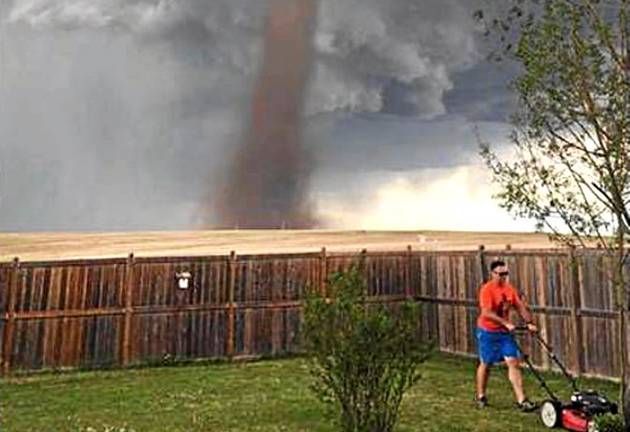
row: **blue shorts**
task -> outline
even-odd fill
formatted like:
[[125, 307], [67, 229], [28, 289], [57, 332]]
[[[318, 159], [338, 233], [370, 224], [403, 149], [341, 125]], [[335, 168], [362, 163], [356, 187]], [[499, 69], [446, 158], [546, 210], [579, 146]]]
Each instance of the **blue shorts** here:
[[477, 327], [476, 334], [479, 356], [481, 363], [490, 364], [502, 362], [506, 358], [521, 358], [521, 354], [514, 340], [513, 335], [507, 332], [491, 332]]

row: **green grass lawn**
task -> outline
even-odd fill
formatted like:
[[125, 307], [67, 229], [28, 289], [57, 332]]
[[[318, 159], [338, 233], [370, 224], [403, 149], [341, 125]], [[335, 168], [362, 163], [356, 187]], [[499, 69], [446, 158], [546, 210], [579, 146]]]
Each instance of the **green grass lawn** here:
[[[234, 364], [214, 364], [107, 371], [48, 374], [6, 380], [2, 383], [1, 398], [2, 417], [0, 430], [9, 432], [18, 431], [50, 432], [67, 431], [151, 431], [210, 431], [214, 432], [279, 431], [335, 432], [334, 419], [308, 389], [310, 381], [304, 359], [281, 360]], [[513, 408], [511, 388], [503, 369], [496, 369], [491, 377], [488, 394], [492, 407], [479, 411], [472, 402], [475, 361], [444, 355], [434, 355], [432, 359], [423, 365], [423, 378], [404, 398], [398, 432], [425, 431], [531, 432], [548, 430], [540, 425], [537, 413], [523, 414]], [[614, 398], [618, 394], [614, 383], [598, 381], [584, 381], [582, 387], [599, 389]], [[542, 399], [544, 395], [531, 375], [526, 373], [525, 384], [532, 399]], [[556, 375], [547, 375], [552, 387], [565, 397], [569, 392], [568, 384]]]

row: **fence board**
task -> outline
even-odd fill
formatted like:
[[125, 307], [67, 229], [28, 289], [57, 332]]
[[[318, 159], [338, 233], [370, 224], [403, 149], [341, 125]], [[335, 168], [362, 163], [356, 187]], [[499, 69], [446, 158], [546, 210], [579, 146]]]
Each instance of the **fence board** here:
[[319, 257], [307, 257], [309, 258], [283, 259], [246, 260], [239, 258], [236, 268], [235, 294], [234, 299], [236, 303], [259, 302], [278, 302], [302, 299], [308, 288], [316, 289], [319, 285], [319, 273], [311, 269], [319, 266]]
[[617, 357], [610, 354], [613, 352], [614, 336], [609, 333], [611, 330], [611, 321], [603, 318], [589, 317], [584, 317], [583, 322], [584, 358], [585, 370], [594, 375], [609, 376], [617, 375], [612, 363], [612, 357]]
[[16, 305], [16, 313], [25, 313], [39, 311], [59, 311], [61, 316], [62, 311], [93, 309], [104, 309], [122, 306], [122, 289], [124, 277], [124, 265], [120, 264], [96, 265], [97, 266], [79, 265], [56, 267], [49, 266], [41, 267], [32, 265], [24, 262], [21, 266], [21, 286]]
[[99, 367], [115, 365], [119, 363], [116, 347], [118, 343], [118, 334], [121, 328], [121, 317], [98, 317], [66, 318], [23, 320], [17, 320], [11, 355], [11, 366], [15, 370], [55, 369], [81, 367]]
[[9, 289], [11, 270], [12, 269], [11, 265], [5, 264], [0, 264], [0, 313], [3, 314], [6, 312], [7, 300], [7, 294]]
[[393, 256], [382, 256], [368, 257], [366, 267], [368, 296], [405, 295], [405, 272], [407, 260], [407, 256], [401, 255], [395, 255]]
[[302, 316], [301, 308], [294, 307], [283, 309], [239, 309], [236, 315], [235, 356], [275, 356], [296, 353], [300, 351], [298, 343], [299, 329]]
[[234, 300], [236, 304], [234, 338], [234, 356], [271, 356], [297, 352], [298, 325], [301, 314], [300, 302], [309, 289], [319, 289], [321, 282], [320, 267], [322, 260], [319, 254], [286, 259], [269, 256], [245, 260], [241, 256], [236, 264]]
[[275, 316], [282, 313], [282, 311], [274, 310], [241, 309], [237, 311], [236, 318], [236, 330], [235, 355], [240, 356], [252, 356], [261, 355], [268, 356], [273, 354], [273, 334], [272, 323]]
[[[228, 303], [228, 261], [225, 259], [220, 261], [211, 261], [201, 262], [185, 261], [161, 263], [152, 262], [144, 263], [139, 260], [135, 263], [135, 271], [136, 275], [132, 290], [132, 303], [133, 307], [148, 306], [158, 306], [215, 305]], [[189, 289], [177, 289], [176, 273], [189, 271], [192, 277]]]
[[130, 359], [132, 363], [159, 362], [167, 362], [177, 360], [186, 360], [198, 358], [225, 358], [227, 344], [225, 331], [227, 320], [227, 312], [220, 310], [213, 311], [200, 311], [170, 314], [155, 314], [137, 315], [133, 317], [134, 334]]
[[614, 303], [613, 296], [612, 284], [608, 275], [610, 271], [609, 264], [603, 255], [592, 253], [584, 253], [582, 256], [584, 280], [581, 293], [583, 301], [581, 305], [585, 308], [607, 311], [612, 311]]
[[10, 265], [0, 264], [0, 362], [4, 357], [4, 345], [5, 323], [7, 319], [4, 314], [7, 312], [7, 305], [8, 295], [10, 284], [10, 280], [12, 268]]

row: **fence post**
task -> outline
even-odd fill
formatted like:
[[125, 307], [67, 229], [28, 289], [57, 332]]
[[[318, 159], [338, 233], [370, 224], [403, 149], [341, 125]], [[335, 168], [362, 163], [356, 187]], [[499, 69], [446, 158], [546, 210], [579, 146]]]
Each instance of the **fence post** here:
[[133, 293], [135, 262], [134, 254], [130, 252], [126, 263], [124, 295], [124, 320], [123, 329], [122, 352], [122, 367], [129, 366], [131, 354], [131, 338], [132, 328], [133, 306]]
[[11, 367], [11, 361], [13, 346], [13, 342], [15, 322], [15, 305], [17, 293], [18, 283], [20, 276], [20, 266], [19, 257], [14, 257], [7, 295], [6, 314], [5, 313], [6, 319], [3, 338], [3, 347], [2, 372], [5, 376], [9, 374]]
[[478, 248], [479, 262], [481, 273], [480, 271], [481, 279], [480, 284], [483, 284], [484, 282], [487, 278], [487, 270], [485, 260], [485, 246], [483, 245], [479, 245]]
[[320, 268], [320, 279], [319, 281], [320, 285], [319, 290], [320, 288], [320, 295], [325, 298], [326, 296], [327, 272], [327, 255], [326, 248], [322, 247], [320, 254], [319, 266]]
[[360, 257], [361, 262], [361, 266], [364, 267], [365, 267], [366, 263], [367, 253], [367, 249], [361, 249], [361, 259]]
[[234, 301], [235, 293], [236, 259], [236, 252], [231, 250], [228, 263], [228, 308], [227, 327], [227, 355], [229, 359], [232, 359], [234, 355], [235, 323], [235, 305]]
[[580, 310], [581, 306], [581, 292], [580, 294], [581, 283], [579, 273], [579, 264], [575, 252], [575, 248], [571, 247], [568, 252], [569, 266], [569, 280], [571, 291], [571, 316], [574, 344], [572, 352], [575, 368], [575, 375], [580, 376], [583, 370], [582, 323]]
[[405, 264], [405, 295], [408, 301], [412, 296], [411, 281], [411, 272], [412, 250], [412, 246], [408, 244], [407, 249]]
[[364, 294], [367, 299], [370, 295], [368, 274], [367, 255], [367, 249], [363, 248], [360, 254], [359, 263], [359, 271], [364, 283]]

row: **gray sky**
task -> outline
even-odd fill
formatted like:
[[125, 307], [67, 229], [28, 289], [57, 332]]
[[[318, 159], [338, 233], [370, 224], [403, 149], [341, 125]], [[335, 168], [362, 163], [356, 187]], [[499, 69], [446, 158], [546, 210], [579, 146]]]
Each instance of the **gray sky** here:
[[[197, 229], [213, 209], [215, 185], [226, 177], [233, 151], [242, 140], [261, 54], [266, 8], [262, 0], [11, 0], [0, 3], [0, 231]], [[314, 55], [304, 110], [306, 155], [313, 163], [303, 177], [320, 227], [339, 228], [527, 230], [532, 224], [513, 221], [491, 201], [489, 180], [478, 156], [474, 127], [499, 146], [506, 141], [507, 120], [514, 98], [504, 87], [515, 70], [485, 63], [483, 42], [471, 16], [477, 0], [321, 0], [314, 35]]]

